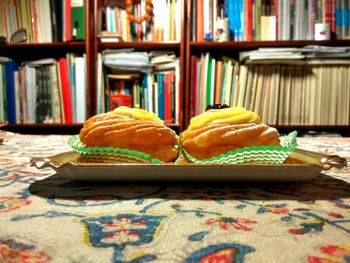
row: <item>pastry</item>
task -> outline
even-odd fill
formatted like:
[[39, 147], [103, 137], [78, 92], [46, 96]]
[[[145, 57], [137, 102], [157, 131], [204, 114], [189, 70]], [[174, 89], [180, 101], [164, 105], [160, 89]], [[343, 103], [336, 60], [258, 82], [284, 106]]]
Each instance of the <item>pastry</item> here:
[[280, 145], [279, 135], [276, 129], [261, 123], [259, 118], [256, 113], [247, 110], [241, 107], [231, 107], [233, 108], [215, 109], [211, 109], [191, 119], [188, 129], [182, 133], [181, 140], [182, 147], [186, 150], [189, 155], [199, 160], [208, 159], [234, 150], [238, 148], [242, 148], [248, 146], [253, 146], [270, 145], [275, 146]]
[[113, 111], [93, 116], [85, 122], [83, 127], [80, 132], [79, 137], [81, 142], [87, 147], [112, 147], [133, 150], [145, 153], [164, 162], [172, 162], [177, 158], [178, 152], [178, 139], [176, 133], [165, 125], [154, 113], [150, 113], [141, 109], [120, 106]]

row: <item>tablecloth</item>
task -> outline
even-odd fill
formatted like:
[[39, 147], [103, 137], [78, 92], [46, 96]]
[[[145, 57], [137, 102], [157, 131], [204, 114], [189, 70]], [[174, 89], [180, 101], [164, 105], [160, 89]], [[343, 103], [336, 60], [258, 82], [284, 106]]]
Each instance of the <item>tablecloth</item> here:
[[[29, 166], [30, 157], [46, 156], [70, 150], [67, 144], [68, 136], [58, 135], [24, 135], [14, 134], [0, 149], [0, 261], [9, 262], [278, 262], [350, 262], [350, 168], [340, 170], [332, 169], [307, 182], [297, 183], [232, 183], [227, 182], [209, 183], [117, 183], [84, 183], [62, 178], [49, 168], [41, 170]], [[334, 153], [350, 159], [350, 138], [298, 138], [299, 147], [310, 150]]]

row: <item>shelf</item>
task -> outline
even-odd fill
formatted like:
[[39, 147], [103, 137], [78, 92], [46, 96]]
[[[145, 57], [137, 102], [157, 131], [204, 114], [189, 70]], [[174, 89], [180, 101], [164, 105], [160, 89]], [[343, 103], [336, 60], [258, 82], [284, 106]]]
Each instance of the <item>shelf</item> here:
[[1, 128], [3, 130], [9, 131], [17, 133], [30, 134], [78, 134], [81, 128], [82, 128], [82, 124], [9, 124]]
[[[80, 130], [83, 126], [84, 125], [80, 123], [76, 123], [74, 124], [8, 124], [5, 126], [1, 127], [2, 130], [11, 131], [11, 132], [27, 134], [79, 134]], [[170, 128], [174, 130], [174, 131], [178, 133], [180, 128], [181, 127], [177, 124], [165, 124]]]
[[98, 50], [100, 51], [104, 49], [114, 49], [129, 48], [133, 48], [136, 50], [148, 51], [151, 50], [175, 50], [180, 49], [180, 43], [178, 42], [125, 42], [107, 43], [103, 43], [99, 42], [98, 45]]
[[26, 60], [33, 60], [50, 57], [57, 58], [64, 56], [67, 52], [71, 52], [84, 53], [86, 52], [85, 48], [86, 46], [84, 41], [75, 42], [66, 42], [44, 43], [28, 43], [6, 44], [0, 44], [0, 56], [10, 57], [15, 60], [21, 61]]
[[261, 47], [302, 47], [308, 45], [313, 45], [336, 46], [350, 46], [350, 40], [328, 40], [324, 41], [306, 40], [294, 40], [292, 41], [262, 41], [240, 42], [234, 42], [230, 41], [226, 42], [191, 42], [190, 45], [191, 49], [195, 51], [241, 51], [248, 50], [257, 49]]
[[44, 43], [28, 43], [4, 44], [0, 44], [0, 45], [1, 50], [8, 49], [6, 50], [25, 49], [31, 49], [48, 48], [84, 48], [85, 46], [85, 42], [83, 41], [78, 41], [76, 42], [64, 42]]
[[276, 125], [272, 127], [274, 127], [278, 130], [280, 134], [283, 134], [288, 133], [295, 130], [298, 131], [298, 136], [300, 136], [307, 133], [311, 131], [319, 133], [317, 132], [335, 133], [339, 134], [343, 136], [350, 136], [350, 126], [342, 125], [343, 126], [338, 125], [332, 126], [334, 125], [307, 125], [303, 126], [289, 125]]

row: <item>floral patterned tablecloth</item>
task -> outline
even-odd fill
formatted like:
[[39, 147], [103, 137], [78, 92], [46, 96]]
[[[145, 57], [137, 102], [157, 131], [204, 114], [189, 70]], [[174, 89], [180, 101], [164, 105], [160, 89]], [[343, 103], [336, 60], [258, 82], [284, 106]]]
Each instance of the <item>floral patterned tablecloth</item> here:
[[[14, 135], [0, 147], [0, 262], [188, 262], [329, 262], [350, 262], [350, 169], [337, 170], [333, 169], [308, 182], [298, 183], [183, 183], [83, 183], [62, 178], [50, 169], [39, 170], [29, 166], [30, 157], [47, 156], [69, 150], [66, 136], [51, 135], [47, 136]], [[350, 138], [297, 138], [300, 148], [337, 154], [350, 159]]]

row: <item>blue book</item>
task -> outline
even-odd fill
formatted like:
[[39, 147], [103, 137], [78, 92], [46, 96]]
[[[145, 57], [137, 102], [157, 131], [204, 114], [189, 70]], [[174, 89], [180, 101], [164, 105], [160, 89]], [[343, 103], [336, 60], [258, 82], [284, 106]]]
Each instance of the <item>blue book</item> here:
[[[224, 0], [224, 7], [223, 5], [224, 13], [224, 18], [227, 18], [228, 16], [228, 10], [229, 0]], [[232, 1], [233, 0], [229, 1], [232, 2]]]
[[15, 91], [15, 87], [14, 72], [18, 69], [18, 65], [15, 62], [11, 61], [7, 61], [9, 62], [5, 62], [5, 67], [6, 83], [6, 87], [7, 107], [8, 119], [9, 123], [16, 123], [16, 104]]
[[233, 41], [235, 37], [235, 18], [237, 14], [235, 14], [235, 5], [237, 5], [237, 2], [232, 0], [233, 1], [229, 1], [227, 7], [227, 16], [229, 20], [229, 27], [230, 32], [229, 34]]
[[164, 93], [164, 74], [162, 73], [158, 74], [157, 74], [158, 92], [158, 115], [160, 119], [164, 120], [165, 118], [164, 102], [165, 98]]

